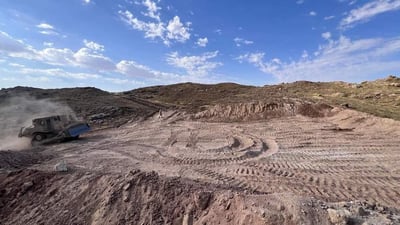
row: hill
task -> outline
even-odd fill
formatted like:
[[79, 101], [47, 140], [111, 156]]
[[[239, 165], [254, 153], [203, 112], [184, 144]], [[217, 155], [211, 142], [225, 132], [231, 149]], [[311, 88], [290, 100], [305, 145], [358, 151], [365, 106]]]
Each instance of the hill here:
[[211, 105], [241, 103], [256, 101], [275, 103], [290, 100], [295, 100], [306, 101], [312, 103], [321, 104], [321, 103], [334, 106], [343, 106], [347, 107], [381, 117], [390, 118], [400, 121], [400, 78], [393, 76], [386, 77], [388, 78], [374, 81], [366, 81], [359, 84], [342, 82], [316, 82], [300, 81], [292, 83], [284, 83], [276, 85], [268, 85], [261, 87], [247, 86], [230, 83], [226, 83], [211, 85], [188, 83], [141, 88], [121, 93], [124, 96], [129, 99], [140, 98], [158, 104], [163, 104], [172, 107], [182, 108], [190, 112], [198, 112]]
[[259, 102], [267, 104], [276, 104], [297, 101], [306, 102], [312, 104], [324, 104], [334, 106], [343, 106], [381, 117], [400, 120], [400, 78], [393, 76], [373, 81], [366, 81], [359, 84], [342, 82], [316, 82], [300, 81], [292, 83], [284, 83], [276, 85], [267, 85], [262, 87], [248, 86], [232, 83], [208, 84], [184, 83], [170, 85], [146, 87], [118, 93], [112, 93], [91, 87], [78, 88], [44, 89], [25, 87], [17, 87], [0, 90], [0, 107], [10, 103], [10, 98], [21, 97], [41, 100], [45, 99], [64, 104], [71, 108], [77, 115], [86, 119], [95, 118], [102, 118], [103, 125], [119, 125], [131, 120], [148, 117], [161, 109], [171, 108], [182, 109], [189, 113], [197, 113], [217, 105], [225, 106], [240, 103]]

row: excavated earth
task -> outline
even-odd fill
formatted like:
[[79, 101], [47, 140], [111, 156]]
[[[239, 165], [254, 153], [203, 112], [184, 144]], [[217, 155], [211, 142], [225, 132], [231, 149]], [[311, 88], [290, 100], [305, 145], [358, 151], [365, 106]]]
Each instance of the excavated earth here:
[[[349, 109], [295, 100], [276, 103], [252, 102], [206, 106], [194, 113], [165, 107], [161, 116], [156, 112], [156, 106], [148, 104], [147, 108], [155, 111], [144, 118], [107, 128], [93, 126], [92, 132], [83, 135], [79, 140], [17, 150], [10, 148], [0, 150], [0, 224], [191, 224], [400, 224], [400, 122], [390, 119], [384, 119]], [[60, 165], [66, 167], [68, 171], [60, 171]]]

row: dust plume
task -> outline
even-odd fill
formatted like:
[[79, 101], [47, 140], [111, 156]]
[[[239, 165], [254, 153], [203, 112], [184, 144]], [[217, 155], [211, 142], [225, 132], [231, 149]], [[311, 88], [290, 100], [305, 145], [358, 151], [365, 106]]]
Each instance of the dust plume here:
[[18, 150], [26, 148], [30, 146], [30, 142], [29, 138], [18, 138], [18, 133], [21, 127], [31, 126], [33, 118], [44, 117], [59, 114], [66, 114], [75, 115], [72, 109], [66, 105], [46, 99], [36, 99], [31, 97], [21, 96], [17, 96], [7, 99], [0, 103], [0, 150]]

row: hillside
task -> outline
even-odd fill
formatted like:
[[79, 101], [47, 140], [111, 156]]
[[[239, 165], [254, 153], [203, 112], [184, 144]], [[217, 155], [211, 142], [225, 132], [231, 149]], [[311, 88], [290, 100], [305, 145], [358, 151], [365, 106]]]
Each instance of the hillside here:
[[262, 87], [248, 86], [233, 83], [209, 84], [183, 83], [170, 85], [146, 87], [118, 93], [110, 93], [93, 87], [78, 88], [44, 89], [25, 87], [17, 87], [0, 90], [0, 106], [8, 103], [14, 97], [24, 97], [38, 100], [44, 99], [68, 105], [77, 115], [86, 119], [97, 116], [104, 118], [103, 124], [114, 125], [122, 124], [130, 120], [149, 116], [162, 109], [173, 108], [182, 109], [190, 113], [197, 113], [216, 105], [229, 105], [237, 103], [259, 102], [266, 103], [278, 103], [300, 101], [316, 104], [325, 104], [335, 106], [343, 106], [380, 117], [389, 118], [400, 120], [400, 77], [390, 76], [385, 79], [363, 82], [359, 84], [342, 82], [316, 82], [300, 81], [292, 83], [284, 83], [276, 85], [267, 85]]
[[210, 105], [239, 103], [255, 101], [259, 101], [273, 103], [278, 103], [290, 99], [297, 99], [314, 103], [322, 103], [335, 106], [345, 106], [363, 112], [369, 113], [378, 116], [400, 120], [400, 78], [393, 76], [389, 76], [388, 78], [374, 81], [368, 81], [358, 84], [342, 82], [312, 82], [302, 81], [291, 83], [284, 83], [276, 85], [269, 85], [261, 87], [246, 86], [230, 83], [211, 85], [189, 83], [141, 88], [121, 93], [128, 98], [140, 98], [155, 103], [164, 104], [184, 109], [190, 112], [199, 112], [206, 106]]

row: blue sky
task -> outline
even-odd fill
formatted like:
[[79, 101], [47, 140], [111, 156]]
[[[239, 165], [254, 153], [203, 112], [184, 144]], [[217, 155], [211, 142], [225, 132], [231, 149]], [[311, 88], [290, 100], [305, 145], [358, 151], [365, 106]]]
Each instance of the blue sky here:
[[19, 86], [29, 86], [45, 88], [92, 86], [111, 91], [123, 91], [145, 86], [183, 82], [215, 83], [222, 82], [232, 82], [254, 85], [272, 84], [299, 80], [326, 81], [342, 80], [352, 82], [381, 78], [391, 74], [398, 75], [400, 70], [400, 0], [271, 0], [267, 1], [221, 0], [187, 0], [177, 1], [155, 0], [117, 0], [113, 1], [99, 0], [30, 0], [0, 1], [0, 88]]

